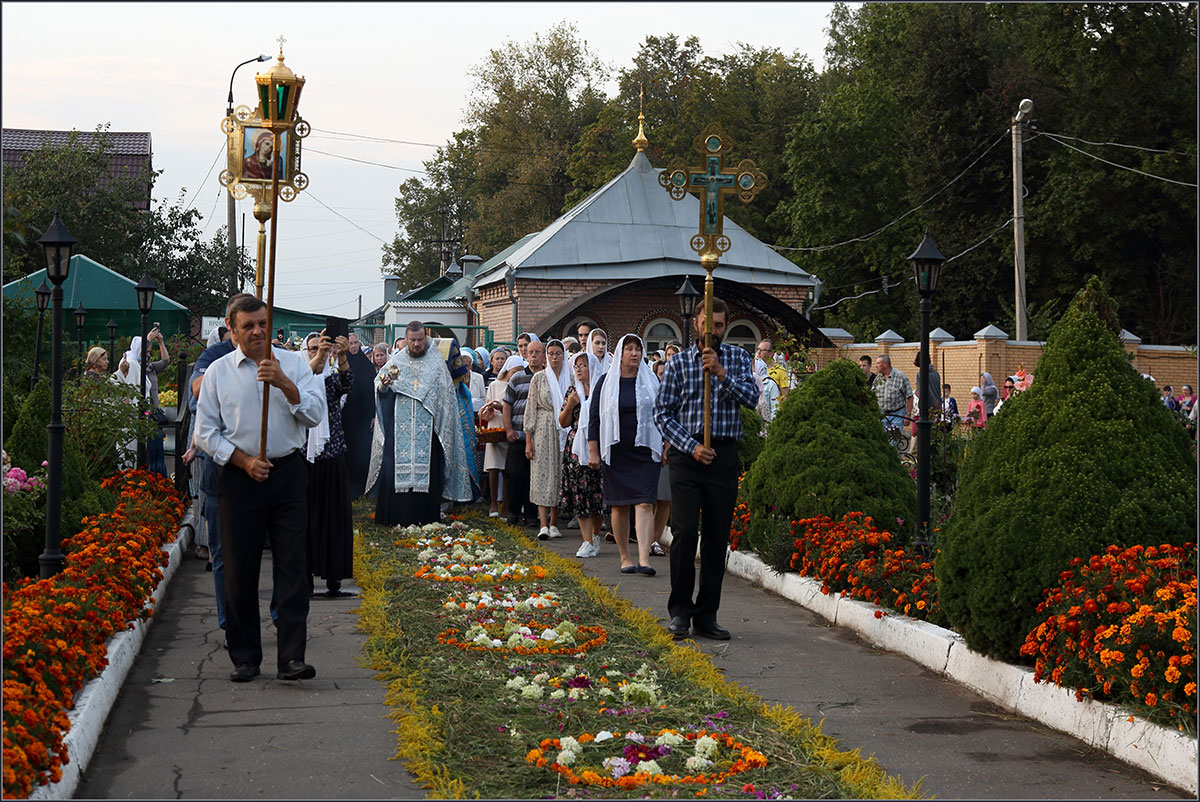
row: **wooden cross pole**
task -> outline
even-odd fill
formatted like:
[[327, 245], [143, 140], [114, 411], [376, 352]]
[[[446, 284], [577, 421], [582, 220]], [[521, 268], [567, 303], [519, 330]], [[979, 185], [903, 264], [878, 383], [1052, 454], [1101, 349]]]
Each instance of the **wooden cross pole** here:
[[[280, 166], [280, 130], [274, 127], [273, 135], [271, 201], [271, 223], [269, 259], [267, 275], [266, 317], [266, 351], [265, 358], [273, 359], [273, 336], [272, 332], [278, 214]], [[263, 387], [263, 397], [259, 459], [267, 460], [267, 444], [270, 385]]]
[[[659, 174], [658, 181], [676, 201], [691, 193], [699, 198], [699, 231], [690, 241], [692, 249], [700, 255], [700, 263], [705, 272], [705, 318], [702, 342], [704, 348], [712, 347], [714, 282], [713, 273], [718, 265], [720, 255], [730, 249], [731, 242], [723, 233], [723, 205], [725, 195], [733, 193], [746, 204], [767, 186], [767, 177], [750, 159], [743, 160], [733, 169], [724, 168], [724, 156], [733, 146], [732, 140], [724, 134], [717, 123], [711, 123], [693, 141], [693, 148], [704, 157], [703, 167], [690, 167], [683, 158], [677, 157]], [[704, 407], [703, 446], [711, 448], [711, 379], [706, 377], [704, 389]]]

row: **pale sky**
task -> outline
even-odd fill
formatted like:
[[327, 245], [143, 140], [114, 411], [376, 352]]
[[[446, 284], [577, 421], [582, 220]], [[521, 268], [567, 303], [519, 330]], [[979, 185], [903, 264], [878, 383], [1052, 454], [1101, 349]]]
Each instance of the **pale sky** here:
[[[646, 35], [697, 35], [707, 56], [731, 53], [739, 42], [806, 54], [818, 70], [823, 66], [830, 3], [276, 3], [5, 3], [0, 8], [2, 27], [2, 119], [4, 127], [88, 131], [107, 121], [113, 131], [151, 131], [154, 167], [165, 171], [156, 185], [154, 203], [171, 203], [185, 187], [188, 199], [204, 216], [206, 239], [226, 221], [226, 203], [216, 175], [224, 168], [224, 135], [220, 131], [232, 69], [240, 62], [262, 53], [274, 56], [282, 34], [286, 64], [306, 80], [299, 113], [315, 130], [304, 142], [303, 168], [311, 183], [291, 204], [280, 204], [275, 303], [302, 311], [356, 317], [360, 294], [364, 313], [382, 303], [381, 246], [397, 233], [393, 205], [400, 182], [420, 172], [433, 147], [363, 142], [329, 135], [331, 131], [441, 145], [462, 125], [474, 67], [508, 40], [524, 43], [562, 21], [572, 22], [592, 50], [615, 71], [628, 67]], [[272, 62], [242, 66], [234, 84], [235, 104], [254, 105], [254, 72], [268, 68]], [[247, 249], [254, 254], [257, 227], [249, 198], [237, 204], [236, 226], [240, 240], [244, 212]], [[372, 166], [315, 153], [313, 149], [407, 169]], [[325, 208], [317, 199], [359, 225], [365, 232]]]

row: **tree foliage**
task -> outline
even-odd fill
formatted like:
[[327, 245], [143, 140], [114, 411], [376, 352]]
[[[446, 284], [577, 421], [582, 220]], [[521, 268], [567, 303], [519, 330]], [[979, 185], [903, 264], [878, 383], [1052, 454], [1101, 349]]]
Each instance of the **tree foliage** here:
[[880, 527], [893, 532], [901, 545], [914, 533], [916, 495], [913, 484], [881, 426], [881, 415], [874, 394], [868, 391], [864, 372], [852, 361], [838, 358], [814, 373], [788, 395], [768, 428], [767, 441], [744, 480], [748, 506], [756, 512], [746, 536], [748, 545], [779, 570], [783, 570], [791, 551], [790, 529], [778, 521], [797, 520], [823, 515], [837, 520], [850, 511], [871, 516]]
[[1197, 523], [1195, 465], [1186, 433], [1161, 402], [1157, 389], [1132, 367], [1120, 343], [1115, 303], [1094, 276], [1053, 330], [1038, 364], [1037, 381], [1025, 392], [1011, 400], [973, 441], [964, 462], [952, 513], [942, 532], [937, 567], [941, 605], [948, 621], [975, 650], [1009, 660], [1016, 659], [1027, 634], [1039, 623], [1035, 608], [1072, 558], [1102, 554], [1107, 546], [1179, 544], [1193, 540]]
[[37, 240], [57, 211], [76, 240], [75, 251], [135, 281], [148, 272], [161, 293], [186, 306], [194, 314], [220, 314], [229, 293], [230, 280], [243, 281], [253, 276], [253, 265], [240, 248], [232, 258], [225, 243], [224, 228], [208, 241], [203, 240], [201, 212], [185, 204], [185, 189], [173, 203], [151, 201], [149, 211], [140, 211], [136, 205], [147, 200], [147, 186], [151, 188], [162, 171], [148, 171], [136, 176], [113, 176], [112, 165], [115, 154], [108, 124], [98, 126], [91, 140], [72, 132], [64, 146], [47, 143], [29, 152], [24, 167], [4, 168], [4, 282], [14, 280], [44, 267], [44, 258]]
[[405, 182], [396, 203], [400, 232], [383, 257], [413, 287], [435, 276], [438, 209], [445, 209], [470, 250], [488, 258], [581, 201], [630, 164], [639, 107], [644, 110], [649, 160], [658, 167], [678, 156], [693, 160], [692, 139], [710, 122], [719, 122], [734, 141], [734, 157], [753, 159], [768, 174], [769, 186], [752, 204], [727, 203], [728, 216], [826, 283], [811, 315], [816, 325], [842, 327], [867, 340], [888, 328], [916, 338], [917, 300], [905, 260], [927, 228], [950, 261], [933, 301], [935, 323], [963, 337], [991, 322], [1014, 334], [1011, 119], [1024, 96], [1035, 101], [1024, 144], [1026, 303], [1031, 337], [1044, 336], [1090, 272], [1098, 272], [1118, 295], [1129, 329], [1153, 343], [1191, 343], [1195, 326], [1195, 189], [1133, 172], [1080, 153], [1187, 184], [1196, 183], [1196, 4], [916, 4], [835, 4], [830, 16], [825, 69], [818, 74], [804, 56], [742, 42], [723, 56], [706, 55], [700, 39], [668, 33], [647, 35], [629, 63], [615, 67], [616, 93], [609, 98], [600, 89], [607, 74], [574, 27], [563, 23], [525, 43], [506, 42], [479, 65], [463, 129], [425, 165], [431, 176]]

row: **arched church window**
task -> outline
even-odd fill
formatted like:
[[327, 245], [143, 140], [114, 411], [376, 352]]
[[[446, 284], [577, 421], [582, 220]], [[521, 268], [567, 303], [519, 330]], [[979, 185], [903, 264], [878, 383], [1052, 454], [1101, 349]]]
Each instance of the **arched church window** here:
[[673, 340], [682, 340], [678, 326], [670, 319], [660, 318], [651, 321], [644, 329], [644, 338], [647, 351], [651, 352], [665, 348], [667, 344]]
[[757, 344], [762, 338], [757, 326], [747, 320], [739, 320], [733, 322], [726, 330], [724, 341], [732, 345], [743, 348], [754, 358]]

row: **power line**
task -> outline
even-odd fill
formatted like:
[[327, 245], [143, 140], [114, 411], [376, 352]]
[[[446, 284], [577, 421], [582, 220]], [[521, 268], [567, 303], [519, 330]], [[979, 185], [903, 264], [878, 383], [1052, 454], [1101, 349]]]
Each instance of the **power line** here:
[[385, 245], [388, 244], [386, 241], [354, 222], [326, 204], [310, 192], [306, 194], [311, 197], [321, 205], [342, 219]]
[[1056, 136], [1093, 145], [1121, 147], [1150, 152], [1182, 156], [1192, 158], [1196, 157], [1196, 153], [1192, 153], [1161, 149], [1152, 148], [1109, 141], [1094, 141], [1061, 133], [1044, 131], [1038, 131], [1041, 133], [1052, 136]]
[[1008, 136], [1008, 132], [1006, 128], [1004, 133], [994, 141], [987, 148], [956, 176], [917, 206], [905, 212], [883, 226], [870, 233], [832, 244], [819, 246], [792, 247], [775, 245], [768, 246], [776, 250], [787, 251], [821, 252], [846, 245], [869, 240], [877, 236], [899, 222], [922, 208], [964, 176], [986, 155]]
[[192, 198], [184, 212], [190, 210], [204, 185], [216, 164], [220, 156], [225, 150], [224, 143], [218, 150], [216, 155], [207, 172], [205, 176], [192, 194]]
[[1076, 151], [1098, 161], [1112, 166], [1158, 180], [1178, 185], [1195, 188], [1198, 184], [1175, 180], [1140, 170], [1105, 159], [1068, 143], [1059, 138], [1056, 135], [1045, 133], [1052, 140], [1063, 146]]
[[[1012, 223], [1014, 218], [1009, 218], [979, 241], [955, 255], [946, 259], [942, 266], [950, 263], [981, 246], [993, 238]], [[811, 307], [810, 311], [815, 311], [833, 308], [845, 301], [853, 300], [882, 292], [884, 288], [869, 290], [853, 296], [844, 297], [830, 304], [815, 307]], [[914, 276], [907, 276], [901, 283], [914, 280]], [[866, 283], [872, 283], [878, 279], [873, 279]], [[893, 286], [899, 286], [888, 284], [889, 289]]]

